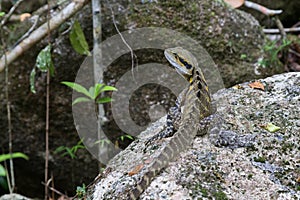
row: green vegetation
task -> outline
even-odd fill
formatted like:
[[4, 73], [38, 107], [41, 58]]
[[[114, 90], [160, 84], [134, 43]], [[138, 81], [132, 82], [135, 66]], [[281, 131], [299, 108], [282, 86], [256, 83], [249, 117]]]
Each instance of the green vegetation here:
[[69, 155], [72, 159], [76, 158], [76, 155], [75, 155], [78, 149], [83, 149], [86, 147], [81, 143], [84, 141], [80, 140], [76, 145], [70, 148], [65, 146], [61, 146], [57, 148], [55, 148], [57, 149], [53, 152], [57, 154], [58, 153], [62, 153], [61, 156], [65, 156]]
[[81, 186], [77, 186], [76, 193], [77, 198], [80, 199], [85, 199], [86, 193], [86, 187], [84, 183], [81, 188]]
[[266, 44], [263, 49], [270, 57], [262, 60], [259, 63], [260, 65], [264, 67], [271, 66], [272, 64], [276, 64], [278, 61], [278, 55], [280, 52], [284, 52], [285, 49], [288, 48], [291, 43], [291, 41], [287, 39], [283, 39], [282, 43], [278, 46], [277, 41], [270, 41], [267, 43]]
[[96, 83], [95, 86], [91, 86], [88, 90], [79, 84], [72, 82], [65, 82], [67, 81], [61, 83], [64, 84], [76, 91], [85, 95], [87, 97], [79, 97], [74, 100], [72, 104], [73, 105], [74, 105], [81, 102], [92, 102], [92, 101], [99, 104], [111, 102], [112, 100], [111, 98], [107, 97], [100, 97], [100, 94], [106, 91], [117, 91], [117, 89], [115, 87], [111, 86], [103, 85], [105, 84]]
[[[8, 190], [8, 182], [6, 181], [7, 180], [9, 180], [9, 175], [7, 171], [3, 165], [1, 163], [0, 166], [0, 188], [3, 188], [4, 190]], [[18, 152], [15, 153], [9, 154], [1, 154], [0, 157], [0, 162], [3, 162], [12, 158], [22, 158], [26, 160], [30, 159], [25, 154]], [[6, 179], [5, 181], [5, 176], [6, 178]]]
[[36, 93], [35, 86], [35, 82], [36, 68], [43, 72], [48, 72], [48, 69], [52, 77], [54, 74], [54, 67], [53, 62], [51, 56], [51, 46], [50, 44], [45, 47], [45, 48], [41, 50], [37, 57], [35, 66], [32, 70], [30, 76], [30, 89], [32, 93]]
[[88, 44], [85, 38], [84, 34], [80, 25], [78, 21], [75, 21], [69, 35], [70, 41], [73, 48], [76, 52], [82, 55], [86, 55], [90, 56], [91, 54], [89, 50]]
[[[131, 140], [135, 140], [134, 139], [131, 135], [124, 134], [126, 135], [122, 135], [117, 138], [114, 144], [116, 146], [114, 147], [119, 147], [119, 141], [124, 141], [126, 137], [127, 138]], [[104, 147], [105, 144], [109, 144], [112, 142], [108, 139], [101, 139], [103, 140], [99, 140], [94, 143], [96, 144], [100, 144], [101, 147]]]

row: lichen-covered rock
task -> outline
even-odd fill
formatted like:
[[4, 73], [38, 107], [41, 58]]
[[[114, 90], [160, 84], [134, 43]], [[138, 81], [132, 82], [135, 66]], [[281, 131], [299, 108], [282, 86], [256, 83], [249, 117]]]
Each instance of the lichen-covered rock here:
[[[177, 159], [158, 175], [142, 195], [140, 199], [195, 199], [199, 198], [228, 199], [295, 199], [300, 198], [299, 180], [300, 176], [300, 140], [299, 136], [300, 128], [300, 73], [286, 73], [257, 81], [258, 85], [263, 84], [264, 90], [254, 88], [247, 83], [217, 92], [214, 96], [214, 100], [218, 103], [218, 112], [225, 121], [222, 128], [231, 130], [239, 134], [255, 134], [256, 138], [254, 146], [245, 148], [224, 148], [216, 147], [211, 144], [209, 135], [195, 139], [191, 148], [179, 155]], [[144, 143], [147, 138], [161, 130], [166, 118], [162, 118], [140, 134], [140, 139], [136, 141], [114, 158], [107, 166], [106, 173], [89, 188], [88, 192], [91, 199], [122, 199], [129, 187], [134, 187], [135, 181], [143, 172], [146, 165], [155, 157], [161, 146], [166, 145], [165, 141], [157, 142], [157, 149], [143, 153]], [[265, 125], [270, 123], [281, 128], [273, 133], [270, 129], [265, 129]], [[135, 167], [141, 165], [143, 168], [134, 172]], [[132, 172], [131, 177], [127, 172]]]
[[31, 199], [26, 197], [19, 194], [11, 193], [13, 194], [7, 194], [0, 197], [0, 200], [31, 200]]

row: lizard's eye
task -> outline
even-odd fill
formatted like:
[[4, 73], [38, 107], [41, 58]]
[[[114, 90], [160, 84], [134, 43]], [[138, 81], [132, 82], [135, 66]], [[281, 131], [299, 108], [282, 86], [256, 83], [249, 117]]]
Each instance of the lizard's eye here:
[[192, 67], [188, 62], [183, 59], [179, 57], [179, 60], [187, 69], [191, 69]]
[[174, 53], [173, 54], [176, 60], [179, 60], [179, 58], [178, 54]]

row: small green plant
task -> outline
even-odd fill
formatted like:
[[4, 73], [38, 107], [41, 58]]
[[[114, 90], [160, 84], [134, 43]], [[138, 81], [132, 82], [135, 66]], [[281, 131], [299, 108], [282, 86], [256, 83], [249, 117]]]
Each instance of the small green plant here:
[[49, 71], [51, 76], [54, 76], [54, 67], [53, 62], [51, 56], [51, 46], [50, 44], [45, 47], [45, 48], [41, 50], [37, 57], [35, 66], [32, 70], [30, 76], [30, 89], [32, 93], [36, 93], [35, 86], [35, 82], [36, 68], [43, 72], [48, 72], [49, 69]]
[[247, 58], [247, 55], [245, 54], [241, 54], [240, 56], [240, 60], [241, 58], [242, 60]]
[[81, 102], [94, 102], [99, 104], [111, 102], [112, 100], [111, 98], [107, 97], [100, 97], [100, 94], [106, 91], [117, 91], [117, 89], [115, 87], [111, 86], [103, 85], [105, 84], [96, 83], [95, 86], [90, 87], [89, 90], [88, 90], [79, 84], [72, 82], [67, 82], [65, 81], [60, 83], [66, 85], [76, 91], [85, 95], [87, 97], [79, 97], [74, 100], [72, 104], [73, 105], [74, 105]]
[[[26, 160], [30, 159], [25, 154], [18, 152], [10, 154], [0, 154], [0, 162], [3, 162], [12, 158], [22, 158]], [[8, 189], [8, 185], [5, 179], [4, 180], [5, 176], [8, 180], [9, 176], [8, 178], [8, 173], [2, 164], [0, 164], [0, 185], [3, 189], [7, 190]]]
[[281, 52], [291, 44], [291, 41], [287, 39], [283, 39], [282, 43], [279, 46], [275, 43], [277, 43], [277, 41], [273, 41], [269, 42], [264, 46], [264, 50], [270, 57], [271, 58], [264, 59], [258, 62], [262, 66], [270, 66], [272, 64], [276, 63], [278, 60], [278, 54]]
[[69, 38], [72, 46], [74, 50], [78, 53], [82, 55], [86, 55], [90, 56], [91, 54], [89, 50], [88, 44], [85, 37], [79, 22], [77, 21], [75, 21], [72, 28], [70, 32]]
[[65, 146], [61, 146], [57, 148], [56, 149], [54, 152], [55, 154], [60, 153], [61, 153], [61, 156], [64, 156], [68, 155], [73, 159], [77, 158], [76, 157], [76, 155], [75, 155], [78, 150], [79, 149], [83, 149], [85, 148], [83, 144], [82, 146], [83, 140], [81, 139], [76, 145], [70, 148]]
[[[125, 134], [126, 135], [122, 135], [117, 138], [114, 143], [115, 147], [118, 147], [119, 149], [119, 141], [124, 141], [126, 137], [127, 138], [131, 140], [135, 140], [134, 139], [131, 135]], [[103, 139], [96, 141], [95, 144], [100, 144], [101, 147], [104, 147], [105, 144], [108, 144], [113, 143], [108, 139]]]
[[81, 199], [85, 199], [84, 198], [86, 195], [86, 187], [84, 183], [81, 188], [81, 186], [77, 186], [76, 193], [77, 198]]
[[125, 134], [126, 135], [122, 135], [118, 137], [114, 144], [116, 148], [117, 146], [119, 149], [119, 141], [124, 141], [126, 137], [127, 138], [130, 140], [134, 140], [134, 139], [131, 135]]
[[5, 14], [5, 12], [1, 12], [0, 10], [0, 17], [4, 16]]
[[126, 137], [127, 138], [131, 140], [135, 140], [134, 139], [131, 135], [125, 134], [126, 135], [122, 135], [117, 138], [120, 139], [122, 141], [124, 141]]
[[112, 142], [108, 139], [102, 139], [97, 141], [93, 144], [100, 144], [100, 147], [104, 147], [105, 144], [109, 144]]

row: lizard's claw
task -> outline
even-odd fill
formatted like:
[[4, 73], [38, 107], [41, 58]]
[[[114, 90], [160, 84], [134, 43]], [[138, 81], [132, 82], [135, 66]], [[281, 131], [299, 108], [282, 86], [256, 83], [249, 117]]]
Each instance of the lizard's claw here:
[[146, 140], [145, 144], [145, 148], [144, 148], [143, 152], [146, 153], [146, 151], [149, 145], [153, 143], [155, 141], [159, 139], [159, 134], [158, 134], [156, 135], [155, 135], [152, 137]]

